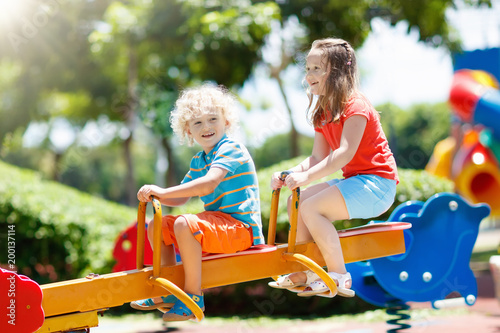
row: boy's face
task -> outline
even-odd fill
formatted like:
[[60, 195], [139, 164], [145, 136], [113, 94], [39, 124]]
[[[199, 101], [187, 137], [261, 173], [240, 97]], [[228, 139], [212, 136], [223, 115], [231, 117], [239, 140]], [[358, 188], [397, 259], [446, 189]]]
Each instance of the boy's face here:
[[187, 132], [203, 149], [207, 153], [211, 151], [224, 135], [227, 124], [227, 120], [223, 116], [221, 111], [216, 108], [205, 113], [196, 115], [187, 123]]

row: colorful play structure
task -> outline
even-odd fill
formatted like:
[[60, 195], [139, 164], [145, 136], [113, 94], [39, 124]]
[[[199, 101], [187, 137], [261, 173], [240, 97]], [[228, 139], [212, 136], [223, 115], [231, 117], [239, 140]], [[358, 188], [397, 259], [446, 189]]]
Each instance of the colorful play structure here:
[[[40, 285], [26, 277], [4, 269], [0, 270], [0, 292], [4, 295], [9, 295], [9, 289], [16, 295], [0, 297], [0, 317], [7, 318], [11, 313], [13, 322], [0, 320], [0, 331], [12, 333], [40, 332], [88, 332], [90, 328], [98, 326], [98, 315], [109, 309], [135, 300], [173, 294], [183, 301], [193, 312], [198, 321], [203, 319], [203, 312], [181, 288], [184, 280], [182, 262], [172, 266], [160, 266], [160, 253], [153, 251], [153, 267], [144, 267], [144, 256], [146, 203], [140, 203], [138, 209], [136, 269], [102, 275], [90, 274], [84, 278]], [[296, 244], [297, 212], [300, 189], [293, 191], [294, 208], [291, 215], [288, 243], [276, 243], [276, 226], [280, 191], [273, 191], [268, 237], [266, 245], [252, 247], [245, 251], [230, 255], [205, 255], [202, 265], [202, 288], [205, 289], [261, 279], [272, 278], [276, 279], [279, 275], [310, 269], [316, 272], [329, 285], [330, 291], [326, 297], [334, 297], [337, 292], [335, 283], [323, 270], [324, 262], [316, 245], [312, 242]], [[412, 227], [408, 222], [383, 222], [344, 230], [339, 233], [346, 263], [362, 261], [405, 253], [404, 230]], [[159, 249], [161, 228], [161, 206], [158, 200], [153, 199], [155, 227], [153, 239], [154, 247]], [[16, 304], [9, 309], [11, 303]]]
[[353, 279], [353, 287], [357, 296], [370, 303], [382, 307], [388, 308], [388, 313], [401, 316], [390, 323], [400, 325], [400, 329], [409, 328], [409, 324], [404, 323], [410, 316], [399, 311], [409, 309], [408, 302], [430, 302], [434, 308], [466, 305], [471, 306], [475, 303], [477, 296], [477, 283], [469, 264], [473, 248], [478, 235], [480, 222], [489, 215], [490, 210], [487, 204], [472, 205], [458, 195], [451, 193], [439, 193], [429, 198], [425, 203], [420, 201], [409, 201], [398, 206], [387, 220], [411, 223], [412, 227], [405, 230], [406, 251], [404, 254], [348, 264], [347, 268]]
[[455, 72], [450, 91], [449, 100], [453, 113], [452, 133], [449, 137], [436, 144], [433, 154], [426, 168], [430, 173], [448, 178], [454, 181], [457, 192], [474, 203], [486, 202], [491, 206], [491, 216], [500, 216], [500, 93], [498, 79], [500, 72], [500, 53], [498, 49], [483, 51], [479, 50], [466, 55], [465, 59], [471, 59], [466, 65], [474, 64], [479, 67], [484, 66], [489, 63], [479, 61], [479, 56], [490, 55], [491, 59], [496, 59], [489, 62], [498, 67], [491, 67], [497, 76], [487, 71], [478, 69], [459, 68]]

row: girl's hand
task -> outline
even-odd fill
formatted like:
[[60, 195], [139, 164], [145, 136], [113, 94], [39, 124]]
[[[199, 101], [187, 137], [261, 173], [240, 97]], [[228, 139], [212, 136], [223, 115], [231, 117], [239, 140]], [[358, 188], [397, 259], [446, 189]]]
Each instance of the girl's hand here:
[[153, 185], [143, 185], [139, 190], [137, 194], [137, 197], [139, 201], [144, 202], [150, 202], [152, 198], [150, 197], [155, 196], [159, 196], [160, 194], [161, 189], [159, 186]]
[[281, 172], [274, 172], [271, 179], [271, 188], [274, 190], [280, 189], [284, 184], [284, 181], [281, 180]]
[[296, 172], [290, 174], [285, 178], [284, 185], [285, 185], [292, 190], [296, 189], [296, 188], [308, 185], [310, 182], [309, 177], [307, 172]]

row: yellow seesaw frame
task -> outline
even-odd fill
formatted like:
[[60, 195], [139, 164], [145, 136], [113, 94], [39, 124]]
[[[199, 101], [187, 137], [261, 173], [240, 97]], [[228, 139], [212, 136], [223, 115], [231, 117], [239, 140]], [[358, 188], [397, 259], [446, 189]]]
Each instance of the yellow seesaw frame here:
[[[37, 332], [59, 332], [85, 330], [98, 326], [98, 315], [109, 308], [114, 307], [137, 300], [173, 294], [183, 301], [193, 313], [199, 322], [204, 318], [203, 312], [196, 304], [182, 289], [184, 278], [182, 263], [171, 266], [161, 266], [160, 251], [153, 251], [153, 267], [144, 268], [144, 255], [146, 203], [141, 202], [138, 208], [137, 269], [122, 272], [99, 275], [91, 274], [84, 278], [42, 285], [43, 296], [42, 305], [45, 315], [43, 326]], [[322, 268], [325, 264], [320, 252], [314, 242], [296, 244], [297, 221], [300, 190], [296, 189], [292, 193], [293, 206], [291, 212], [288, 244], [275, 244], [277, 216], [280, 190], [273, 191], [269, 225], [267, 246], [254, 247], [234, 255], [219, 255], [205, 257], [202, 263], [202, 289], [217, 287], [266, 278], [275, 278], [280, 275], [304, 270], [304, 266], [316, 272], [330, 288], [330, 293], [322, 296], [333, 297], [337, 294], [336, 284]], [[366, 260], [404, 253], [405, 247], [403, 230], [410, 227], [410, 223], [396, 222], [388, 222], [377, 225], [370, 225], [338, 231], [346, 263]], [[153, 250], [161, 247], [161, 205], [157, 199], [153, 198], [154, 221]]]

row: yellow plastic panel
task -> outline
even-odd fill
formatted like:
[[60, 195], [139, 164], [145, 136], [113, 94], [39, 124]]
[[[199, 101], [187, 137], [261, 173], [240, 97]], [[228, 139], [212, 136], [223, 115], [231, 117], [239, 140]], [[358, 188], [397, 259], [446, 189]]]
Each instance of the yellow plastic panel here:
[[98, 311], [93, 311], [89, 312], [81, 313], [76, 313], [48, 318], [45, 319], [44, 323], [40, 329], [36, 331], [36, 333], [59, 332], [64, 332], [70, 330], [81, 330], [89, 328], [98, 326]]

